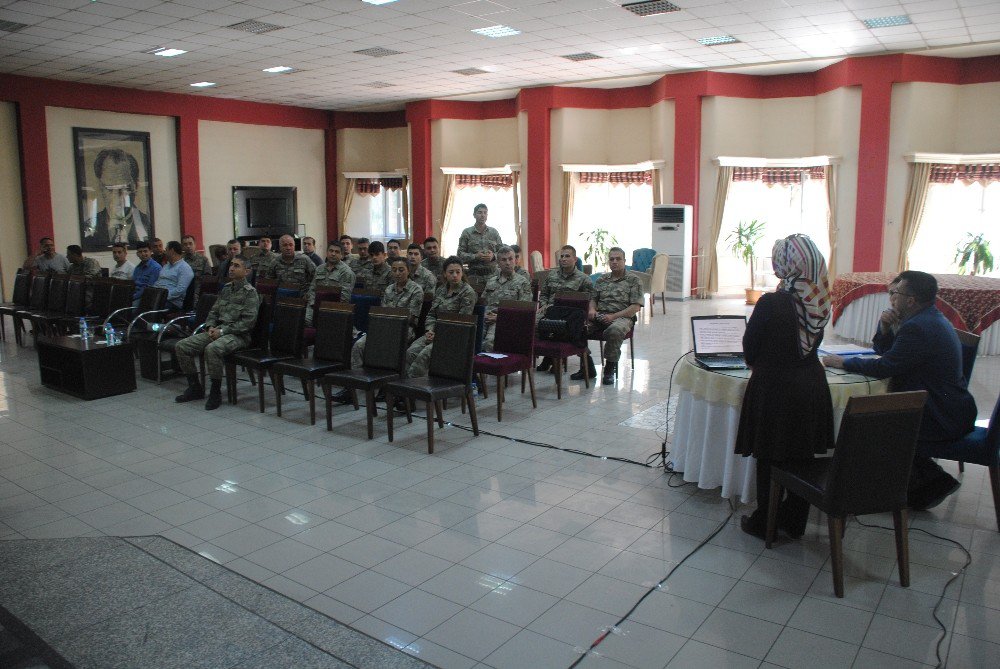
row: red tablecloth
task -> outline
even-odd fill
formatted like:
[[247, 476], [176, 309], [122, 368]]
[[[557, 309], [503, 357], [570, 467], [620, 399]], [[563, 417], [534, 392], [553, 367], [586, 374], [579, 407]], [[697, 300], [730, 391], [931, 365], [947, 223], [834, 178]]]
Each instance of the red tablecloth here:
[[[934, 274], [939, 286], [936, 305], [956, 328], [979, 334], [1000, 319], [1000, 279], [946, 274]], [[836, 323], [846, 307], [854, 300], [863, 296], [888, 291], [888, 285], [897, 273], [858, 272], [839, 275], [834, 282], [831, 292], [833, 307], [832, 323]]]

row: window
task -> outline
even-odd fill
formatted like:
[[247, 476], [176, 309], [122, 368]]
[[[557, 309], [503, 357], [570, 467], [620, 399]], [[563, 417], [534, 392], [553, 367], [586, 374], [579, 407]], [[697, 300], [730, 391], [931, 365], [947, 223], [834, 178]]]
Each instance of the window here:
[[[927, 198], [916, 236], [908, 254], [909, 267], [933, 273], [957, 273], [955, 254], [957, 247], [965, 242], [967, 233], [984, 234], [996, 259], [1000, 254], [1000, 180], [985, 181], [981, 180], [971, 182], [956, 180], [950, 183], [931, 183], [928, 188]], [[984, 276], [1000, 277], [1000, 262], [995, 262], [995, 269]]]
[[[638, 248], [650, 248], [652, 243], [652, 210], [653, 202], [652, 187], [649, 183], [633, 184], [604, 182], [600, 183], [581, 183], [574, 190], [573, 212], [568, 227], [568, 243], [576, 248], [581, 261], [588, 246], [587, 237], [593, 230], [600, 228], [609, 230], [626, 253], [626, 259], [630, 264], [632, 252]], [[585, 261], [595, 266], [595, 272], [606, 268], [607, 258]]]
[[497, 230], [504, 244], [517, 244], [517, 228], [515, 220], [513, 188], [492, 188], [476, 185], [454, 189], [450, 220], [445, 222], [443, 239], [441, 241], [442, 255], [449, 256], [457, 252], [459, 239], [463, 230], [474, 224], [473, 210], [476, 205], [482, 203], [488, 207], [487, 225]]
[[[740, 293], [747, 286], [749, 278], [745, 264], [731, 253], [727, 239], [741, 221], [766, 221], [764, 236], [757, 246], [759, 258], [756, 269], [757, 287], [768, 287], [777, 285], [770, 263], [770, 253], [775, 240], [797, 233], [810, 236], [825, 258], [829, 258], [829, 232], [826, 184], [821, 168], [778, 168], [782, 173], [778, 179], [761, 178], [760, 174], [745, 173], [742, 178], [737, 167], [726, 201], [717, 248], [719, 293]], [[790, 169], [794, 169], [794, 176], [789, 176]], [[745, 168], [749, 171], [757, 168]]]
[[381, 188], [378, 194], [373, 196], [369, 205], [369, 236], [374, 239], [379, 238], [393, 239], [405, 237], [403, 210], [403, 193], [402, 189], [391, 190], [387, 188]]

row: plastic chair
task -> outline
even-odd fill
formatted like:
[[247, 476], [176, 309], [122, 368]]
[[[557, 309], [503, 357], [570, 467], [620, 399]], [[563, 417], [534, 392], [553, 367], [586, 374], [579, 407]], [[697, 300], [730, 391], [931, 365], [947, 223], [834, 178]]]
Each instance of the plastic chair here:
[[926, 390], [850, 398], [843, 416], [833, 457], [773, 465], [766, 535], [766, 547], [771, 549], [777, 522], [778, 505], [784, 489], [801, 497], [827, 514], [834, 588], [837, 597], [844, 597], [843, 571], [844, 567], [842, 539], [847, 516], [892, 512], [895, 531], [897, 559], [901, 586], [909, 587], [909, 568], [907, 526], [907, 488], [926, 395]]
[[536, 273], [544, 270], [543, 257], [540, 251], [535, 250], [530, 252], [529, 257], [529, 268], [530, 272], [533, 277]]
[[361, 368], [329, 373], [323, 377], [322, 384], [326, 400], [327, 431], [332, 431], [332, 400], [331, 387], [335, 385], [352, 391], [355, 412], [359, 409], [357, 390], [364, 390], [366, 398], [367, 430], [368, 440], [373, 438], [373, 419], [376, 413], [375, 404], [375, 391], [391, 381], [401, 377], [405, 369], [405, 355], [408, 342], [409, 310], [405, 308], [372, 307], [369, 316], [369, 328]]
[[652, 318], [655, 313], [655, 302], [656, 294], [659, 293], [661, 301], [662, 313], [666, 314], [666, 300], [665, 296], [667, 281], [667, 275], [669, 263], [669, 255], [660, 253], [653, 258], [652, 267], [652, 271], [648, 291], [650, 295], [650, 317]]
[[284, 390], [284, 375], [294, 376], [302, 382], [304, 394], [309, 403], [310, 424], [315, 426], [315, 381], [328, 373], [349, 368], [353, 336], [353, 320], [354, 304], [331, 302], [322, 302], [315, 319], [315, 344], [312, 358], [304, 360], [287, 360], [275, 363], [270, 370], [271, 381], [276, 393], [276, 408], [278, 417], [282, 415], [281, 397]]
[[[537, 303], [520, 301], [502, 300], [498, 306], [493, 353], [504, 353], [504, 358], [493, 358], [486, 355], [476, 355], [473, 368], [475, 374], [497, 376], [497, 416], [498, 422], [502, 421], [502, 408], [504, 400], [504, 381], [507, 375], [518, 372], [526, 374], [529, 381], [533, 408], [537, 408], [534, 380], [534, 332]], [[486, 387], [485, 379], [482, 385], [485, 394]]]
[[393, 408], [395, 396], [407, 400], [407, 420], [412, 423], [410, 401], [424, 401], [427, 424], [428, 454], [434, 454], [434, 418], [436, 413], [439, 426], [443, 428], [442, 401], [452, 397], [463, 397], [469, 408], [474, 435], [478, 436], [479, 430], [472, 384], [473, 364], [476, 328], [474, 316], [442, 312], [435, 323], [435, 338], [427, 376], [389, 382], [385, 386], [387, 414], [388, 440], [393, 441]]
[[633, 251], [632, 258], [632, 266], [626, 266], [626, 270], [637, 272], [646, 273], [650, 272], [655, 255], [657, 255], [655, 249], [649, 248], [638, 248]]
[[236, 367], [241, 366], [250, 371], [255, 371], [259, 373], [258, 386], [259, 413], [264, 413], [265, 407], [264, 384], [264, 374], [270, 367], [278, 362], [300, 358], [303, 346], [302, 333], [304, 328], [306, 305], [304, 299], [287, 298], [276, 301], [272, 311], [266, 348], [248, 349], [229, 354], [225, 358], [227, 386], [231, 403], [237, 403]]

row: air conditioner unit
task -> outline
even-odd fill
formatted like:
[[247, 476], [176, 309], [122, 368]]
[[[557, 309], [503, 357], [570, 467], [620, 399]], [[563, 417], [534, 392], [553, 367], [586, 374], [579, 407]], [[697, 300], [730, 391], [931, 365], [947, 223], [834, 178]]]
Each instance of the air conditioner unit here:
[[669, 257], [666, 298], [674, 300], [685, 300], [691, 297], [691, 280], [693, 220], [693, 209], [692, 205], [671, 204], [653, 205], [652, 212], [652, 247], [659, 253], [666, 253]]

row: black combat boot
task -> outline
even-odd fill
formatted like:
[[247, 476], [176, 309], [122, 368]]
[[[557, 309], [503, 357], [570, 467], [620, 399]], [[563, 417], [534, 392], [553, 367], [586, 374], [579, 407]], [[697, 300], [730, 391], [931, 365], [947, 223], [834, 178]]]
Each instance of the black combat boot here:
[[188, 385], [183, 393], [175, 397], [175, 402], [182, 403], [204, 398], [204, 389], [200, 382], [199, 374], [187, 374]]
[[[589, 374], [588, 379], [596, 379], [596, 371], [595, 364], [590, 354], [587, 355], [587, 370]], [[584, 371], [581, 365], [581, 369], [577, 372], [569, 376], [573, 380], [584, 380]]]
[[605, 360], [603, 369], [602, 380], [602, 385], [614, 385], [617, 374], [617, 370], [618, 362], [613, 363]]
[[[353, 396], [351, 390], [346, 388], [332, 395], [331, 399], [333, 403], [344, 404], [353, 404]], [[377, 397], [375, 401], [378, 401]]]
[[[221, 379], [216, 379], [212, 378], [208, 398], [205, 405], [205, 410], [214, 410], [220, 407], [222, 402], [221, 397]], [[257, 382], [263, 382], [263, 379], [262, 379]]]
[[536, 371], [541, 372], [545, 372], [551, 370], [553, 366], [552, 359], [547, 356], [542, 358], [541, 363], [536, 367]]

